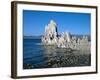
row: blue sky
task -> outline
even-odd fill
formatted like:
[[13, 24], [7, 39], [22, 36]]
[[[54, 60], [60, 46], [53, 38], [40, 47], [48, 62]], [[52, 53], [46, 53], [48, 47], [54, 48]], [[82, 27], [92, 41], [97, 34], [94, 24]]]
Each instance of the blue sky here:
[[53, 20], [57, 23], [58, 33], [61, 33], [67, 31], [73, 34], [90, 34], [91, 20], [91, 14], [87, 13], [81, 13], [65, 12], [59, 12], [43, 11], [39, 11], [27, 10], [23, 10], [23, 31], [25, 36], [30, 36], [35, 35], [33, 36], [43, 35], [44, 33], [45, 26], [51, 21], [49, 20]]

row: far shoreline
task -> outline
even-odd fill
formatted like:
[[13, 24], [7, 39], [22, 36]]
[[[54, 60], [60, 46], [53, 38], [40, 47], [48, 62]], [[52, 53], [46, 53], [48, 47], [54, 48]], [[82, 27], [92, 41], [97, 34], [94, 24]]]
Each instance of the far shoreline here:
[[[30, 36], [31, 35], [27, 36], [25, 35], [24, 34], [23, 39], [41, 39], [43, 35], [33, 36], [34, 35]], [[72, 34], [72, 36], [80, 37], [85, 36], [87, 36], [90, 42], [91, 40], [91, 35], [85, 34]], [[60, 35], [59, 34], [59, 36], [60, 36]]]

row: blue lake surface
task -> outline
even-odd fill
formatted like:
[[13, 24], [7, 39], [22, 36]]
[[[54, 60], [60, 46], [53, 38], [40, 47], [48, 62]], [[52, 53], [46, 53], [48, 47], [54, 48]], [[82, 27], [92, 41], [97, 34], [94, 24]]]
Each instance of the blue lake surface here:
[[91, 64], [91, 54], [81, 54], [81, 51], [72, 50], [64, 49], [57, 48], [56, 46], [47, 46], [41, 45], [41, 39], [23, 39], [24, 43], [23, 41], [23, 69], [34, 69], [45, 68], [49, 68], [64, 67], [68, 67], [83, 66], [90, 66]]

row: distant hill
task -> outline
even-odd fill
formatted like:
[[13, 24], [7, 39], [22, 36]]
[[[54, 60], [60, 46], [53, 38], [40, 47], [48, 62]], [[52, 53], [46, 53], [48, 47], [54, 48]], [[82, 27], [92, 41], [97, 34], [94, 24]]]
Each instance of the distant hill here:
[[25, 36], [22, 38], [27, 39], [41, 39], [42, 35], [40, 36]]

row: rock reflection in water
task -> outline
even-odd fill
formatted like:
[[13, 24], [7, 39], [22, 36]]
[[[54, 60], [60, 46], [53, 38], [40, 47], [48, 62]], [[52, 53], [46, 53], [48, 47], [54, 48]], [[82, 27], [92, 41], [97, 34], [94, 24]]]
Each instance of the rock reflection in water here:
[[54, 46], [43, 46], [47, 49], [45, 49], [45, 53], [44, 53], [47, 58], [48, 66], [51, 67], [55, 68], [58, 67], [67, 67], [82, 66], [90, 66], [91, 61], [90, 57], [91, 59], [90, 54], [88, 51], [80, 51], [74, 50], [63, 48], [57, 48]]
[[[24, 64], [24, 69], [29, 69], [44, 68], [50, 68], [65, 67], [70, 67], [85, 66], [90, 66], [91, 64], [91, 56], [90, 51], [84, 51], [74, 50], [63, 48], [58, 48], [55, 46], [41, 46], [41, 51], [39, 52], [43, 52], [41, 53], [43, 54], [37, 57], [32, 58], [31, 60], [32, 62], [36, 62], [35, 64], [33, 63]], [[34, 60], [35, 58], [37, 61], [38, 57], [42, 57], [42, 59], [37, 62]]]

